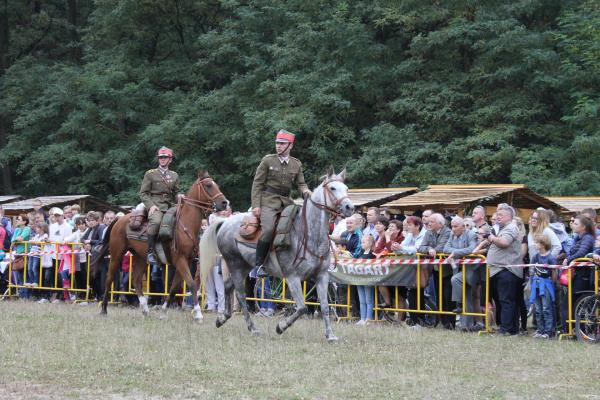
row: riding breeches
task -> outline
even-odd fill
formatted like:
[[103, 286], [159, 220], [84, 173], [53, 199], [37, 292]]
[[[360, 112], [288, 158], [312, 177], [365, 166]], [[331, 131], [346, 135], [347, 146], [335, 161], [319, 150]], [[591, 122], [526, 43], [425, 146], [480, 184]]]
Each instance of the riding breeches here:
[[280, 214], [281, 210], [277, 210], [269, 207], [261, 207], [260, 221], [262, 230], [260, 238], [261, 241], [266, 242], [270, 244], [273, 238], [274, 234], [277, 217]]
[[164, 214], [164, 213], [159, 210], [157, 210], [148, 217], [148, 231], [147, 231], [149, 235], [154, 235], [158, 234], [158, 233], [160, 226], [161, 221]]

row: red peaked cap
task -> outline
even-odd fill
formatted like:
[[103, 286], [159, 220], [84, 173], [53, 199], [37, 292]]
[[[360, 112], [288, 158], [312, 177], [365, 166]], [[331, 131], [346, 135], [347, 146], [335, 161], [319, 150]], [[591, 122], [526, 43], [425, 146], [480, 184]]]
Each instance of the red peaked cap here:
[[173, 151], [170, 149], [164, 146], [163, 146], [158, 150], [157, 155], [158, 156], [166, 156], [173, 157]]
[[295, 135], [285, 130], [279, 130], [277, 133], [275, 141], [278, 142], [278, 141], [285, 142], [294, 143], [295, 139]]

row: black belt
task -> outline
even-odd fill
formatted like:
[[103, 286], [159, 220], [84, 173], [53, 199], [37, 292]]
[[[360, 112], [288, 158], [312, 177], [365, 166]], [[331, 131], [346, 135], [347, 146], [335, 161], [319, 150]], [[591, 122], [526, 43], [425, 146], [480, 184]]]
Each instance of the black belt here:
[[267, 187], [263, 190], [266, 192], [279, 195], [285, 197], [289, 197], [290, 193], [290, 191], [288, 190], [278, 190], [274, 188], [270, 187]]

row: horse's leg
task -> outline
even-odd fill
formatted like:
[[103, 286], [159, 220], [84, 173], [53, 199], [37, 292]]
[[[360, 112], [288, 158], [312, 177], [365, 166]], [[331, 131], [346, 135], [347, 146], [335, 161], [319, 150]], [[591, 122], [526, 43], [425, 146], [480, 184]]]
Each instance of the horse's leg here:
[[[144, 294], [142, 288], [142, 279], [145, 272], [146, 266], [146, 261], [145, 257], [141, 257], [137, 254], [134, 258], [133, 272], [131, 277], [133, 286], [138, 297], [141, 309], [144, 316], [148, 316], [149, 312], [148, 303], [148, 298]], [[150, 279], [150, 277], [147, 278]]]
[[326, 339], [330, 342], [335, 342], [339, 339], [334, 335], [331, 325], [331, 322], [329, 314], [329, 307], [327, 294], [328, 292], [329, 279], [328, 272], [326, 271], [320, 273], [317, 278], [316, 286], [320, 304], [321, 312], [323, 319], [325, 327], [325, 333]]
[[169, 291], [169, 294], [162, 306], [162, 311], [166, 311], [168, 307], [170, 307], [175, 299], [176, 293], [180, 288], [180, 287], [182, 280], [181, 276], [179, 272], [176, 272]]
[[231, 275], [230, 279], [234, 281], [233, 282], [238, 300], [242, 309], [245, 321], [248, 329], [252, 335], [257, 336], [261, 333], [256, 327], [253, 322], [251, 317], [246, 299], [245, 287], [244, 282], [245, 274], [241, 271], [245, 271], [242, 265], [238, 262], [236, 265], [228, 263]]
[[294, 313], [277, 324], [276, 331], [279, 334], [281, 334], [288, 328], [301, 316], [306, 313], [308, 309], [305, 304], [301, 281], [299, 277], [295, 276], [285, 277], [289, 289], [291, 293], [293, 299], [296, 303], [296, 309]]
[[[201, 322], [204, 318], [201, 311], [201, 308], [198, 302], [198, 298], [197, 293], [198, 289], [196, 284], [190, 272], [190, 269], [186, 258], [182, 256], [175, 256], [175, 264], [177, 271], [180, 276], [186, 283], [193, 296], [193, 319], [197, 321]], [[177, 279], [175, 277], [174, 281]]]
[[224, 281], [225, 301], [225, 309], [223, 314], [217, 314], [216, 325], [218, 329], [221, 326], [231, 317], [232, 313], [233, 294], [234, 288], [234, 283], [231, 277], [227, 277]]
[[[111, 255], [108, 271], [106, 278], [105, 284], [105, 288], [103, 296], [101, 311], [102, 314], [107, 314], [107, 306], [109, 298], [109, 295], [116, 271], [120, 268], [121, 264], [121, 260], [123, 255], [126, 251], [118, 251], [113, 258]], [[118, 256], [119, 253], [122, 256]]]

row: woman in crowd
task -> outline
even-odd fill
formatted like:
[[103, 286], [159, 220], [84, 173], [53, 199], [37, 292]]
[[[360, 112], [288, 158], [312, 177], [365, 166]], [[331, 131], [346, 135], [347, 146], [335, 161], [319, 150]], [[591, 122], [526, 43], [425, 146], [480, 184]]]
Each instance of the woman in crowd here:
[[[45, 222], [35, 223], [33, 238], [32, 236], [29, 252], [32, 253], [39, 253], [42, 249], [41, 243], [48, 241], [48, 226]], [[34, 287], [38, 287], [40, 276], [41, 255], [32, 254], [28, 256], [28, 263], [27, 267], [28, 281], [29, 286]]]
[[392, 245], [392, 250], [399, 254], [416, 254], [426, 233], [426, 230], [422, 223], [421, 217], [410, 216], [405, 219], [404, 225], [406, 234], [404, 240], [399, 244]]
[[[13, 270], [13, 276], [17, 285], [24, 285], [24, 271], [25, 267], [24, 262], [23, 255], [26, 249], [24, 242], [30, 240], [31, 234], [31, 230], [29, 226], [29, 218], [24, 214], [20, 214], [16, 220], [16, 227], [11, 240], [12, 244], [12, 251], [17, 254], [13, 262], [13, 268], [19, 264], [23, 267], [18, 270]], [[19, 296], [26, 298], [30, 296], [29, 290], [25, 289], [19, 289]]]
[[[571, 225], [574, 235], [574, 242], [569, 253], [563, 263], [563, 265], [567, 265], [579, 258], [585, 257], [589, 253], [593, 252], [595, 239], [595, 228], [592, 220], [582, 215], [577, 215]], [[591, 278], [591, 267], [576, 267], [571, 270], [571, 303], [573, 311], [577, 301], [582, 295], [580, 292], [592, 289], [593, 286]], [[562, 301], [562, 326], [563, 332], [568, 332], [568, 327], [567, 321], [568, 317], [568, 301]]]
[[[375, 229], [378, 235], [378, 239], [375, 244], [373, 252], [377, 258], [393, 252], [392, 247], [393, 244], [398, 244], [400, 240], [401, 235], [398, 229], [399, 221], [396, 220], [390, 221], [384, 216], [379, 216], [376, 224], [375, 225]], [[386, 286], [379, 286], [378, 289], [384, 302], [378, 305], [379, 308], [388, 308], [392, 304], [391, 300], [390, 287]], [[399, 294], [398, 304], [404, 304], [404, 299], [402, 294]], [[389, 233], [389, 239], [387, 236]]]
[[561, 243], [557, 236], [549, 226], [549, 221], [548, 214], [540, 210], [536, 210], [532, 214], [529, 220], [529, 225], [530, 231], [527, 237], [527, 244], [529, 260], [533, 259], [533, 256], [538, 253], [534, 241], [535, 236], [546, 235], [550, 239], [552, 246], [551, 254], [555, 257], [558, 256], [562, 249]]

